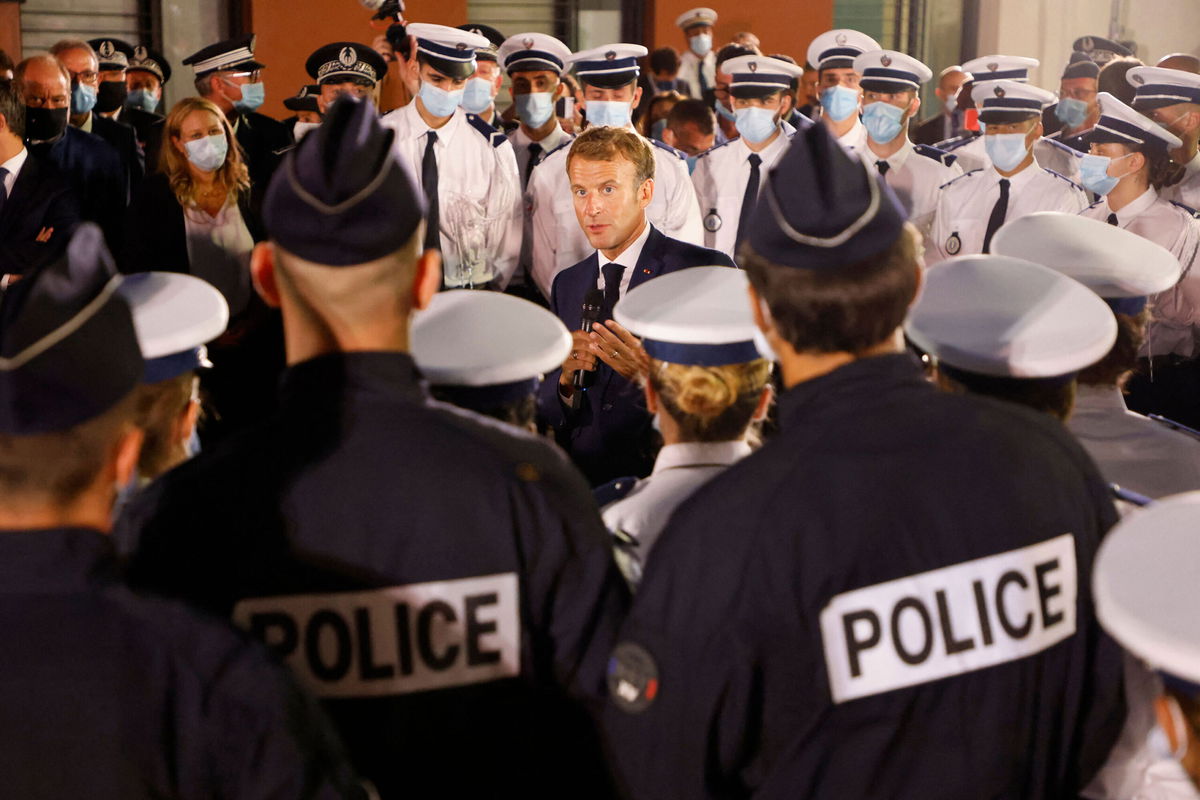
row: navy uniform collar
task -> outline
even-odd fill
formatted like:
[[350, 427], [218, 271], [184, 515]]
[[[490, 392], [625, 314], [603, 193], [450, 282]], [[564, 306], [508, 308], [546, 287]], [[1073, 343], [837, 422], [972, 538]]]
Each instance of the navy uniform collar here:
[[79, 591], [98, 583], [111, 583], [115, 581], [115, 562], [110, 539], [98, 530], [81, 528], [55, 528], [23, 531], [0, 531], [0, 594], [53, 593]]
[[796, 385], [784, 392], [779, 401], [779, 416], [781, 427], [787, 429], [801, 425], [805, 416], [826, 407], [852, 407], [856, 399], [878, 396], [882, 391], [897, 385], [924, 386], [932, 389], [922, 375], [919, 363], [911, 354], [906, 352], [864, 358], [854, 361], [816, 378]]
[[292, 401], [304, 402], [313, 397], [340, 396], [349, 393], [369, 393], [390, 395], [423, 403], [425, 396], [419, 373], [411, 356], [407, 353], [388, 351], [384, 352], [360, 352], [327, 354], [295, 364], [285, 371], [282, 378], [282, 396], [285, 403]]

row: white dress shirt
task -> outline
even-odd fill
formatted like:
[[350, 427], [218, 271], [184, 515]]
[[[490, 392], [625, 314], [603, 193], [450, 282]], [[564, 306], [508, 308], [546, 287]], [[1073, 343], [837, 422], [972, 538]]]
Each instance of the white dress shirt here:
[[[981, 253], [989, 219], [1000, 194], [1000, 182], [1004, 177], [992, 167], [963, 174], [941, 188], [929, 239], [926, 243], [926, 262], [931, 265], [952, 256]], [[1083, 190], [1071, 181], [1040, 167], [1035, 158], [1032, 164], [1009, 178], [1009, 196], [1005, 222], [1039, 211], [1053, 211], [1077, 213], [1087, 206], [1087, 198]]]
[[231, 317], [243, 310], [249, 301], [252, 289], [250, 279], [250, 257], [255, 244], [236, 202], [228, 201], [214, 217], [198, 207], [185, 206], [183, 210], [187, 251], [191, 273], [207, 281], [221, 291], [229, 304]]
[[[525, 132], [524, 127], [518, 127], [508, 137], [513, 147], [519, 172], [524, 190], [524, 183], [530, 156], [529, 146], [535, 143]], [[556, 121], [553, 130], [537, 143], [542, 149], [543, 157], [573, 140], [574, 136], [563, 130], [560, 124]]]
[[1175, 185], [1164, 188], [1162, 193], [1165, 199], [1178, 202], [1194, 210], [1200, 210], [1200, 151], [1185, 165], [1185, 173], [1182, 179]]
[[639, 259], [650, 234], [652, 225], [647, 222], [639, 236], [614, 259], [610, 259], [597, 249], [596, 253], [599, 267], [596, 287], [602, 292], [606, 289], [606, 283], [602, 267], [610, 263], [616, 263], [621, 265], [625, 268], [622, 274], [618, 297], [623, 298], [628, 290]]
[[856, 117], [854, 126], [845, 133], [837, 138], [837, 142], [845, 149], [852, 152], [865, 150], [867, 141], [867, 131], [860, 118]]
[[0, 164], [0, 168], [7, 170], [3, 180], [4, 194], [5, 198], [11, 197], [16, 180], [28, 157], [28, 149], [22, 146], [20, 151], [6, 161]]
[[963, 173], [956, 163], [948, 167], [939, 161], [916, 152], [912, 143], [908, 142], [885, 160], [881, 158], [871, 149], [869, 141], [862, 153], [872, 171], [878, 173], [880, 161], [886, 161], [888, 168], [883, 179], [895, 193], [908, 214], [908, 218], [918, 229], [924, 238], [928, 239], [939, 195], [939, 188]]
[[[1159, 194], [1152, 187], [1116, 213], [1118, 226], [1146, 238], [1172, 252], [1180, 262], [1184, 272], [1175, 287], [1151, 297], [1152, 318], [1141, 356], [1156, 356], [1173, 354], [1188, 358], [1200, 355], [1200, 221]], [[1084, 211], [1082, 215], [1106, 222], [1111, 211], [1106, 197]]]
[[[444, 280], [448, 286], [464, 285], [466, 280], [460, 268], [463, 260], [453, 219], [470, 202], [478, 211], [477, 218], [485, 214], [488, 218], [489, 252], [470, 277], [475, 286], [497, 279], [501, 287], [506, 286], [516, 269], [521, 248], [522, 196], [514, 149], [507, 140], [495, 147], [492, 135], [483, 133], [470, 122], [462, 109], [458, 107], [444, 125], [433, 132], [437, 135], [434, 151], [438, 166], [439, 221]], [[406, 167], [422, 192], [422, 165], [430, 128], [422, 118], [414, 101], [383, 116], [381, 122], [396, 132], [394, 147], [398, 158]]]
[[742, 440], [720, 442], [671, 444], [663, 447], [657, 457], [651, 475], [637, 481], [630, 494], [602, 508], [602, 517], [608, 529], [620, 538], [630, 539], [637, 544], [632, 547], [618, 547], [618, 562], [630, 583], [636, 586], [652, 549], [674, 511], [700, 487], [732, 465], [751, 453], [751, 446]]
[[[576, 216], [566, 165], [569, 148], [560, 148], [534, 168], [526, 194], [526, 205], [531, 216], [533, 241], [532, 270], [534, 281], [545, 296], [549, 297], [554, 278], [559, 272], [586, 258], [593, 250]], [[653, 198], [646, 210], [648, 220], [666, 236], [701, 246], [704, 240], [700, 210], [686, 162], [677, 152], [651, 140], [645, 140], [651, 144], [655, 159]]]
[[[726, 144], [712, 148], [698, 158], [692, 178], [700, 204], [700, 209], [704, 223], [704, 246], [725, 252], [732, 258], [736, 257], [735, 249], [743, 202], [751, 171], [749, 159], [755, 152], [739, 137]], [[759, 193], [766, 184], [768, 171], [787, 150], [795, 129], [785, 122], [775, 139], [757, 154], [761, 159]]]
[[690, 96], [697, 99], [703, 99], [702, 90], [699, 77], [702, 69], [708, 89], [714, 90], [716, 83], [716, 54], [711, 50], [702, 58], [698, 57], [690, 48], [680, 55], [680, 66], [676, 77], [686, 83]]

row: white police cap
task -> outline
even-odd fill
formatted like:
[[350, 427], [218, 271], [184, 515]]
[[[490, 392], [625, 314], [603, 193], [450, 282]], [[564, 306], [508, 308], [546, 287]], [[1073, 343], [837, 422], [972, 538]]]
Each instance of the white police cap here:
[[718, 18], [717, 12], [710, 8], [700, 7], [691, 9], [678, 16], [675, 22], [676, 26], [686, 31], [689, 28], [700, 25], [714, 25]]
[[772, 92], [789, 89], [791, 81], [803, 75], [803, 68], [780, 59], [753, 54], [731, 58], [722, 63], [721, 71], [731, 76], [730, 89], [756, 89]]
[[459, 290], [437, 294], [426, 309], [416, 312], [411, 328], [411, 353], [418, 367], [432, 385], [476, 387], [507, 385], [531, 380], [560, 366], [571, 350], [572, 335], [554, 314], [528, 301], [513, 296], [492, 292]]
[[604, 87], [617, 87], [625, 85], [636, 79], [640, 72], [637, 60], [647, 55], [648, 49], [642, 45], [623, 43], [615, 43], [575, 53], [570, 59], [576, 74], [582, 82]]
[[1110, 351], [1117, 334], [1116, 320], [1108, 306], [1093, 292], [1080, 283], [1040, 264], [1000, 255], [970, 255], [950, 259], [927, 269], [922, 294], [911, 310], [905, 325], [906, 334], [919, 348], [949, 367], [985, 376], [1019, 378], [1052, 378], [1069, 376], [1099, 361]]
[[145, 272], [127, 276], [118, 290], [130, 307], [137, 338], [145, 363], [144, 383], [156, 383], [210, 365], [204, 345], [220, 336], [226, 329], [229, 318], [228, 304], [220, 291], [204, 280], [191, 275], [171, 272]]
[[853, 68], [861, 76], [860, 83], [865, 90], [886, 93], [892, 93], [900, 91], [919, 91], [921, 85], [932, 78], [932, 71], [922, 62], [906, 54], [891, 50], [874, 50], [860, 54], [854, 59]]
[[1200, 104], [1200, 75], [1176, 69], [1143, 66], [1130, 69], [1126, 74], [1126, 81], [1135, 88], [1134, 107], [1139, 110], [1152, 110], [1156, 108], [1182, 103]]
[[643, 339], [643, 345], [648, 355], [657, 360], [686, 365], [713, 366], [750, 362], [762, 358], [774, 359], [765, 344], [754, 320], [747, 292], [748, 278], [743, 270], [716, 266], [688, 268], [664, 275], [630, 290], [614, 309], [614, 320]]
[[1093, 574], [1093, 592], [1097, 616], [1103, 628], [1126, 649], [1154, 669], [1192, 684], [1200, 684], [1200, 595], [1196, 591], [1200, 546], [1200, 491], [1167, 497], [1126, 516], [1105, 537], [1096, 556]]
[[560, 75], [564, 72], [572, 54], [570, 48], [555, 37], [535, 32], [515, 34], [501, 44], [498, 53], [498, 59], [503, 68], [510, 74], [520, 71], [530, 71], [547, 70]]
[[1001, 123], [1040, 114], [1041, 110], [1057, 101], [1054, 94], [1035, 86], [1018, 81], [1005, 79], [984, 81], [973, 84], [971, 91], [971, 96], [979, 110], [979, 119], [984, 122]]
[[807, 51], [807, 61], [817, 70], [829, 68], [849, 68], [853, 66], [854, 59], [862, 53], [881, 49], [880, 44], [866, 34], [850, 29], [835, 29], [824, 33], [815, 38], [810, 44]]
[[973, 59], [962, 64], [962, 69], [971, 75], [974, 81], [1011, 80], [1023, 82], [1027, 81], [1029, 70], [1036, 68], [1041, 64], [1038, 59], [1026, 57], [1001, 55], [990, 55]]
[[991, 253], [1037, 262], [1077, 280], [1108, 301], [1113, 310], [1119, 313], [1137, 314], [1145, 303], [1146, 296], [1167, 290], [1179, 281], [1182, 269], [1179, 261], [1171, 252], [1146, 238], [1103, 221], [1061, 212], [1036, 212], [1010, 221], [997, 231], [991, 245]]
[[418, 52], [433, 60], [432, 63], [435, 68], [453, 77], [465, 77], [474, 71], [477, 50], [488, 48], [492, 44], [485, 36], [445, 25], [422, 23], [411, 23], [406, 26], [406, 33], [415, 37]]
[[1087, 135], [1087, 143], [1118, 143], [1130, 146], [1149, 146], [1173, 149], [1182, 148], [1182, 141], [1173, 133], [1129, 106], [1113, 95], [1107, 92], [1102, 92], [1097, 96], [1101, 113], [1097, 123]]

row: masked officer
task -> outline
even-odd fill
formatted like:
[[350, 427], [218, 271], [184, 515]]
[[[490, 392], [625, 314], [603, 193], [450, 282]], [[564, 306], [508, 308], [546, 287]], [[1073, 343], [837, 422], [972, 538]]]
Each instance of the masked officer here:
[[786, 150], [795, 128], [782, 120], [785, 96], [791, 82], [803, 74], [802, 68], [773, 58], [753, 55], [735, 57], [724, 62], [721, 69], [731, 75], [730, 91], [740, 137], [710, 150], [697, 159], [693, 180], [704, 216], [705, 245], [736, 259], [737, 246], [748, 227], [746, 223], [754, 212], [765, 175]]
[[610, 663], [606, 731], [618, 777], [634, 797], [789, 797], [800, 787], [810, 797], [927, 796], [1074, 797], [1106, 755], [1122, 723], [1120, 653], [1098, 628], [1091, 607], [1090, 566], [1101, 536], [1117, 516], [1091, 461], [1058, 422], [1010, 404], [937, 393], [903, 349], [898, 331], [919, 287], [922, 270], [912, 229], [890, 191], [819, 126], [798, 133], [769, 180], [746, 245], [754, 318], [778, 359], [786, 390], [779, 400], [780, 434], [727, 470], [680, 507], [659, 539]]
[[0, 724], [10, 732], [0, 755], [7, 795], [25, 797], [45, 796], [111, 798], [199, 797], [355, 797], [326, 723], [260, 649], [221, 625], [179, 605], [131, 593], [115, 580], [116, 566], [109, 537], [115, 486], [124, 485], [136, 471], [143, 435], [136, 427], [134, 392], [143, 376], [143, 361], [131, 316], [98, 229], [87, 223], [75, 234], [64, 257], [6, 292], [0, 312], [0, 529], [0, 570], [5, 588], [0, 605], [0, 628], [6, 640], [0, 660]]
[[373, 103], [376, 87], [388, 70], [387, 62], [373, 48], [353, 42], [335, 42], [318, 48], [306, 59], [305, 68], [310, 78], [318, 83], [319, 88], [318, 99], [319, 110], [322, 114], [342, 94], [352, 94], [360, 99], [370, 99]]
[[513, 793], [536, 797], [601, 794], [604, 781], [584, 707], [570, 700], [598, 695], [613, 626], [627, 599], [587, 486], [560, 453], [539, 439], [428, 401], [409, 353], [409, 313], [428, 304], [439, 285], [436, 251], [423, 252], [422, 195], [395, 154], [394, 132], [380, 124], [372, 104], [346, 97], [333, 105], [322, 126], [287, 156], [265, 202], [271, 242], [256, 250], [253, 271], [266, 299], [283, 307], [289, 360], [276, 419], [181, 466], [143, 492], [126, 515], [130, 529], [142, 532], [129, 574], [139, 585], [160, 587], [232, 620], [268, 644], [322, 702], [338, 725], [354, 763], [386, 796], [484, 796]]
[[[593, 249], [575, 214], [566, 166], [569, 147], [561, 146], [546, 158], [530, 175], [527, 198], [533, 234], [532, 267], [534, 282], [548, 299], [556, 275], [587, 257]], [[638, 59], [646, 55], [646, 48], [639, 45], [611, 44], [574, 54], [571, 59], [582, 87], [583, 107], [589, 126], [611, 126], [633, 130], [632, 111], [640, 101], [642, 90], [637, 84], [639, 73]], [[698, 201], [683, 154], [656, 140], [646, 139], [653, 151], [655, 162], [654, 190], [647, 212], [650, 222], [666, 236], [699, 246], [704, 240]]]
[[119, 119], [134, 128], [140, 145], [144, 151], [147, 173], [154, 173], [157, 169], [165, 119], [156, 111], [160, 106], [165, 85], [171, 79], [172, 71], [169, 62], [159, 53], [143, 45], [137, 45], [134, 49], [125, 73], [128, 90], [125, 107], [119, 113]]
[[677, 78], [684, 83], [690, 97], [703, 100], [707, 105], [712, 105], [715, 98], [715, 86], [716, 56], [713, 50], [713, 28], [719, 16], [713, 9], [701, 7], [684, 12], [675, 20], [675, 24], [683, 33], [687, 41], [687, 48], [680, 57]]
[[865, 34], [847, 28], [824, 32], [810, 43], [807, 53], [807, 61], [817, 69], [821, 113], [820, 120], [843, 147], [853, 150], [861, 149], [865, 145], [866, 131], [860, 120], [862, 93], [859, 74], [854, 69], [854, 59], [864, 52], [880, 50], [880, 44]]
[[505, 132], [506, 126], [502, 122], [495, 108], [495, 98], [503, 84], [503, 73], [499, 60], [499, 49], [506, 39], [495, 27], [482, 24], [470, 23], [458, 26], [459, 29], [488, 39], [488, 45], [476, 51], [476, 69], [464, 88], [462, 106], [465, 111], [478, 117], [497, 131]]
[[1098, 100], [1098, 80], [1100, 67], [1085, 54], [1075, 51], [1064, 69], [1060, 80], [1059, 101], [1044, 112], [1044, 127], [1051, 132], [1044, 137], [1048, 140], [1059, 142], [1079, 152], [1088, 152], [1087, 135], [1096, 123], [1100, 114]]
[[1194, 210], [1200, 210], [1200, 75], [1180, 70], [1155, 67], [1137, 67], [1127, 72], [1126, 79], [1136, 89], [1132, 107], [1164, 127], [1181, 140], [1181, 145], [1171, 151], [1172, 160], [1184, 167], [1185, 173], [1181, 180], [1163, 193], [1167, 199], [1176, 201]]
[[1053, 100], [1053, 95], [1039, 88], [1009, 80], [976, 82], [971, 89], [973, 98], [982, 98], [980, 116], [987, 129], [983, 137], [991, 162], [989, 166], [966, 173], [941, 187], [926, 252], [930, 264], [957, 255], [988, 253], [992, 237], [1005, 222], [1036, 211], [1057, 211], [1076, 213], [1087, 207], [1087, 198], [1082, 188], [1060, 174], [1042, 167], [1035, 157], [1034, 144], [1041, 136], [1041, 110]]
[[[480, 118], [460, 108], [466, 84], [476, 69], [476, 50], [490, 46], [485, 37], [447, 26], [413, 23], [406, 30], [416, 41], [415, 57], [406, 63], [410, 75], [419, 82], [420, 89], [413, 102], [383, 116], [383, 123], [394, 130], [398, 158], [418, 180], [428, 202], [429, 213], [425, 247], [441, 249], [443, 261], [443, 279], [447, 287], [488, 287], [504, 289], [516, 270], [521, 247], [522, 201], [514, 151], [507, 139]], [[472, 261], [464, 227], [483, 222], [486, 254]]]
[[309, 84], [301, 87], [295, 96], [285, 99], [284, 104], [285, 108], [294, 112], [294, 116], [284, 120], [284, 124], [290, 128], [294, 139], [298, 142], [303, 136], [319, 127], [323, 114], [320, 105], [321, 86], [315, 84]]

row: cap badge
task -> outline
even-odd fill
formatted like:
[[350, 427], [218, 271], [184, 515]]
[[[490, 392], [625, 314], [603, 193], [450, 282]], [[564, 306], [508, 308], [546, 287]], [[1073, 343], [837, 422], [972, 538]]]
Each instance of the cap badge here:
[[475, 35], [481, 36], [483, 35], [482, 31], [478, 28], [472, 28], [468, 31]]
[[111, 58], [115, 52], [115, 47], [111, 41], [105, 40], [101, 44], [98, 50], [99, 55], [105, 58]]
[[888, 67], [892, 62], [891, 57], [887, 55], [883, 55], [880, 59], [881, 66]]
[[456, 44], [456, 49], [459, 51], [465, 51], [468, 47], [464, 42], [460, 42]]
[[357, 61], [357, 56], [353, 48], [348, 46], [341, 49], [338, 59], [343, 66], [348, 67], [352, 67]]
[[145, 46], [139, 45], [134, 48], [134, 58], [139, 61], [145, 61], [148, 57], [148, 52]]
[[301, 87], [301, 88], [297, 96], [299, 98], [304, 98], [309, 96], [308, 85]]
[[605, 53], [605, 59], [609, 61], [615, 60], [616, 56], [616, 52], [611, 50]]
[[1090, 51], [1095, 49], [1095, 45], [1094, 41], [1091, 36], [1086, 36], [1080, 41], [1081, 46], [1084, 51]]
[[994, 95], [999, 98], [1003, 98], [1006, 94], [1005, 90], [1001, 87], [995, 87], [994, 91]]
[[1132, 77], [1133, 82], [1139, 85], [1144, 85], [1145, 79], [1140, 75], [1136, 75]]
[[846, 44], [847, 40], [847, 36], [843, 33], [838, 33], [835, 38], [835, 42], [840, 46]]
[[533, 38], [526, 38], [522, 40], [522, 46], [527, 50], [532, 50], [535, 44]]
[[755, 73], [757, 70], [757, 61], [751, 61], [748, 65], [750, 72]]
[[986, 67], [988, 70], [993, 72], [998, 70], [999, 66], [998, 62], [992, 62], [986, 65]]

